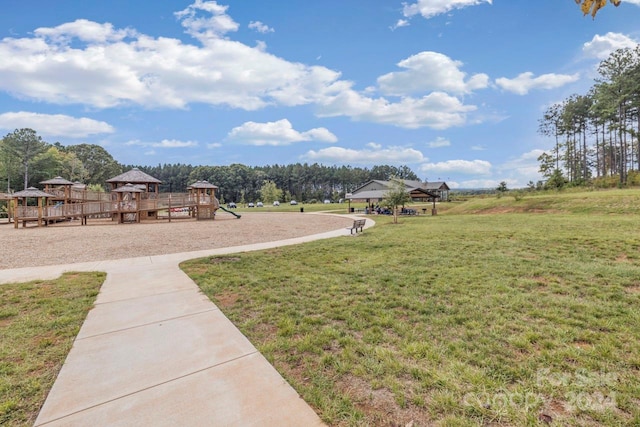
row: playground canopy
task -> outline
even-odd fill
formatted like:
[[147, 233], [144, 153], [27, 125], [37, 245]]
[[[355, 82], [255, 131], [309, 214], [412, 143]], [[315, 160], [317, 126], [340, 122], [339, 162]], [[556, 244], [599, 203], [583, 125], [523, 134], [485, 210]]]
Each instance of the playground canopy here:
[[111, 191], [126, 184], [141, 185], [147, 193], [159, 193], [159, 185], [162, 181], [147, 174], [141, 171], [137, 168], [134, 168], [126, 172], [115, 177], [111, 178], [106, 181], [111, 187]]

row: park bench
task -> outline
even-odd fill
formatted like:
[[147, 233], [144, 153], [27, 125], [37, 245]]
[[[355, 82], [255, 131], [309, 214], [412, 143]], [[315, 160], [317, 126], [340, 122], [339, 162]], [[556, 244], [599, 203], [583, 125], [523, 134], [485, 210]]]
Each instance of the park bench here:
[[359, 228], [362, 233], [363, 229], [363, 228], [366, 222], [366, 219], [356, 219], [358, 220], [354, 220], [352, 227], [349, 229], [352, 235], [355, 229], [356, 235], [358, 231]]

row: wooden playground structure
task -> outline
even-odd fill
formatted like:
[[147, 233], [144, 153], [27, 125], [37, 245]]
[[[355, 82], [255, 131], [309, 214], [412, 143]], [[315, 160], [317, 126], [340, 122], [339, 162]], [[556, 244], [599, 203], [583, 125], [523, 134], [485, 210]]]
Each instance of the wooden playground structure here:
[[[215, 191], [218, 187], [206, 181], [198, 181], [188, 187], [186, 193], [158, 193], [160, 181], [135, 168], [130, 171], [108, 180], [111, 192], [99, 192], [89, 191], [84, 184], [74, 183], [59, 177], [42, 182], [44, 189], [40, 190], [33, 187], [5, 196], [8, 201], [8, 221], [14, 223], [14, 227], [18, 228], [20, 223], [25, 228], [29, 222], [34, 222], [41, 226], [59, 222], [77, 220], [83, 225], [87, 224], [88, 219], [106, 218], [118, 223], [138, 223], [143, 220], [155, 219], [192, 218], [199, 220], [213, 220], [217, 210], [221, 208], [219, 201], [215, 196]], [[241, 216], [231, 212], [237, 219]]]

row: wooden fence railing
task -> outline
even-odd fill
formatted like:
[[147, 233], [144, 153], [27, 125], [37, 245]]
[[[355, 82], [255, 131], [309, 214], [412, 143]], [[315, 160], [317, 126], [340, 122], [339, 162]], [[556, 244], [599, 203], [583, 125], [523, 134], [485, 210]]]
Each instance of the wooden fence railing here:
[[[71, 203], [65, 203], [59, 202], [53, 205], [40, 207], [36, 206], [14, 206], [13, 214], [17, 227], [17, 222], [65, 219], [95, 217], [107, 217], [119, 213], [135, 213], [147, 211], [169, 210], [175, 208], [191, 208], [201, 204], [203, 211], [197, 216], [213, 217], [218, 205], [216, 200], [210, 196], [202, 195], [198, 196], [188, 193], [165, 193], [149, 195], [150, 194], [142, 194], [141, 200], [126, 200], [118, 201], [112, 199], [116, 194], [91, 192], [87, 191], [77, 191], [73, 194], [75, 200], [83, 200], [83, 202]], [[61, 192], [64, 197], [64, 191], [55, 189], [56, 196]], [[76, 199], [75, 196], [84, 198]]]

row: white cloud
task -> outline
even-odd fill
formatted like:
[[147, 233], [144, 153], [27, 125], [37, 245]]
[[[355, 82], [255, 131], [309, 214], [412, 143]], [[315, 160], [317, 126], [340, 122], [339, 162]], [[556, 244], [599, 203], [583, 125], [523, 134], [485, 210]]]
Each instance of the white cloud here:
[[466, 175], [472, 175], [473, 179], [458, 181], [452, 183], [446, 178], [448, 185], [452, 188], [496, 188], [500, 182], [505, 181], [509, 188], [525, 188], [529, 181], [536, 181], [540, 179], [538, 157], [545, 151], [536, 149], [523, 153], [518, 157], [510, 159], [499, 165], [492, 165], [489, 161], [479, 160], [468, 161], [464, 160], [454, 160], [436, 163], [428, 163], [420, 166], [420, 171], [429, 175], [429, 181], [444, 179], [449, 175], [458, 177]]
[[471, 150], [476, 151], [483, 151], [487, 149], [487, 147], [482, 145], [473, 145], [475, 146], [471, 146]]
[[52, 28], [39, 28], [34, 31], [35, 35], [44, 39], [47, 39], [57, 44], [63, 44], [68, 43], [71, 39], [76, 38], [81, 41], [99, 44], [104, 43], [119, 42], [128, 37], [136, 37], [136, 30], [129, 29], [115, 30], [112, 24], [108, 23], [101, 24], [83, 19], [79, 19], [73, 22], [68, 23]]
[[322, 117], [329, 117], [346, 115], [356, 121], [365, 121], [388, 124], [411, 129], [415, 129], [427, 126], [436, 129], [440, 130], [455, 126], [460, 126], [466, 123], [468, 113], [477, 109], [472, 105], [465, 105], [457, 98], [441, 92], [434, 92], [421, 98], [406, 97], [395, 103], [389, 101], [384, 98], [370, 98], [351, 90], [345, 90], [334, 96], [327, 96], [320, 101], [318, 115]]
[[[203, 46], [186, 44], [177, 39], [165, 38], [154, 39], [143, 35], [137, 35], [130, 40], [124, 41], [119, 31], [107, 26], [100, 27], [111, 34], [101, 33], [99, 44], [86, 35], [80, 42], [71, 43], [70, 39], [83, 32], [78, 26], [85, 25], [92, 28], [98, 24], [87, 21], [76, 21], [72, 31], [66, 24], [50, 29], [38, 29], [35, 37], [18, 39], [6, 38], [0, 41], [0, 89], [18, 96], [58, 104], [82, 104], [97, 108], [107, 108], [136, 103], [148, 108], [184, 108], [190, 103], [204, 103], [253, 110], [272, 104], [291, 105], [307, 104], [332, 87], [340, 74], [323, 67], [311, 67], [287, 61], [265, 52], [263, 45], [252, 47], [225, 39], [212, 39]], [[56, 34], [56, 42], [49, 37], [37, 34]], [[118, 38], [118, 42], [103, 42]]]
[[[618, 33], [609, 32], [604, 35], [595, 35], [591, 41], [584, 44], [582, 49], [586, 56], [602, 60], [606, 59], [614, 50], [625, 48], [634, 48], [639, 42], [626, 35]], [[640, 0], [638, 0], [638, 4], [640, 4]]]
[[500, 181], [493, 179], [484, 179], [486, 180], [478, 179], [473, 180], [468, 180], [459, 182], [455, 188], [468, 189], [482, 189], [497, 188], [501, 180]]
[[410, 25], [409, 21], [404, 19], [399, 19], [394, 25], [389, 28], [393, 31], [398, 28], [405, 27]]
[[[203, 42], [210, 40], [219, 38], [220, 36], [233, 31], [237, 31], [239, 26], [230, 16], [225, 13], [229, 6], [218, 5], [216, 1], [197, 0], [183, 10], [174, 14], [181, 22], [187, 33]], [[202, 17], [198, 15], [201, 11], [209, 13], [211, 16]]]
[[466, 73], [459, 70], [463, 62], [453, 60], [447, 56], [437, 52], [425, 51], [398, 62], [398, 67], [406, 69], [406, 71], [392, 72], [379, 77], [378, 83], [383, 94], [401, 96], [413, 93], [421, 93], [429, 91], [441, 91], [458, 94], [467, 94], [474, 90], [486, 88], [489, 82], [489, 77], [485, 74], [476, 74], [465, 81]]
[[425, 163], [420, 166], [419, 171], [440, 174], [454, 174], [485, 175], [490, 173], [492, 166], [490, 162], [483, 160], [475, 160], [471, 161], [465, 160], [449, 160], [449, 161], [434, 163]]
[[427, 160], [420, 151], [411, 148], [401, 147], [393, 147], [383, 148], [378, 144], [371, 143], [367, 145], [368, 148], [359, 150], [340, 147], [331, 147], [315, 151], [311, 150], [304, 155], [303, 158], [310, 161], [327, 162], [342, 164], [359, 164], [370, 165], [383, 163], [386, 164], [402, 164], [419, 162]]
[[92, 135], [108, 133], [112, 133], [116, 130], [108, 123], [87, 118], [77, 118], [66, 115], [56, 114], [45, 114], [20, 111], [22, 112], [9, 112], [0, 114], [0, 128], [7, 129], [31, 128], [37, 130], [38, 133], [47, 136], [77, 138], [83, 138]]
[[419, 14], [420, 15], [427, 19], [437, 15], [443, 14], [455, 9], [460, 9], [485, 3], [492, 4], [492, 0], [418, 0], [417, 2], [410, 4], [405, 3], [403, 9], [403, 15], [406, 17], [411, 17]]
[[438, 137], [433, 141], [429, 142], [428, 145], [431, 149], [432, 148], [446, 147], [451, 145], [451, 142], [447, 139], [443, 137]]
[[159, 142], [150, 144], [152, 147], [165, 148], [178, 148], [193, 147], [198, 146], [198, 143], [194, 141], [182, 141], [173, 139], [169, 140], [165, 139]]
[[268, 33], [276, 31], [274, 29], [259, 21], [251, 21], [248, 26], [251, 29], [253, 29], [260, 33]]
[[[182, 141], [173, 139], [169, 140], [165, 139], [159, 142], [144, 142], [137, 140], [128, 141], [125, 145], [133, 146], [137, 146], [159, 148], [185, 148], [198, 146], [198, 143], [194, 141]], [[147, 153], [155, 154], [155, 150], [151, 150]]]
[[538, 157], [546, 151], [539, 149], [534, 149], [519, 156], [519, 157], [511, 159], [502, 164], [496, 168], [499, 173], [507, 176], [513, 180], [513, 185], [517, 185], [519, 187], [524, 187], [529, 180], [536, 181], [543, 178], [542, 177], [539, 172], [540, 165], [538, 160]]
[[536, 89], [551, 89], [560, 87], [566, 84], [574, 82], [579, 79], [579, 74], [568, 75], [551, 73], [549, 74], [544, 74], [537, 77], [533, 77], [533, 73], [529, 72], [520, 73], [515, 79], [501, 78], [496, 79], [496, 84], [506, 91], [521, 95], [525, 95], [530, 91]]
[[[354, 91], [352, 82], [340, 79], [340, 73], [321, 66], [311, 66], [285, 60], [267, 52], [263, 42], [253, 47], [222, 37], [238, 27], [226, 13], [227, 8], [214, 1], [197, 1], [176, 14], [189, 33], [200, 42], [191, 44], [174, 38], [154, 38], [129, 29], [121, 30], [110, 25], [81, 20], [51, 28], [38, 28], [32, 37], [0, 39], [0, 90], [19, 98], [61, 105], [78, 104], [98, 109], [137, 105], [147, 108], [184, 109], [194, 103], [225, 106], [252, 111], [270, 106], [316, 105], [319, 116], [345, 116], [358, 121], [366, 121], [408, 128], [428, 127], [440, 129], [466, 124], [467, 114], [477, 108], [438, 90], [422, 97], [403, 97], [398, 100], [371, 96], [365, 92]], [[460, 80], [460, 72], [455, 82], [447, 81], [448, 90], [466, 91], [481, 85], [479, 79]], [[398, 81], [417, 70], [413, 68], [391, 76], [397, 90]], [[407, 60], [409, 65], [417, 67], [419, 60]], [[452, 61], [452, 71], [458, 66]]]
[[258, 123], [250, 121], [232, 129], [229, 133], [227, 139], [253, 145], [267, 145], [278, 146], [289, 145], [296, 142], [309, 141], [316, 141], [332, 143], [337, 142], [337, 137], [325, 128], [316, 128], [303, 132], [296, 131], [287, 119], [283, 119], [275, 122]]

